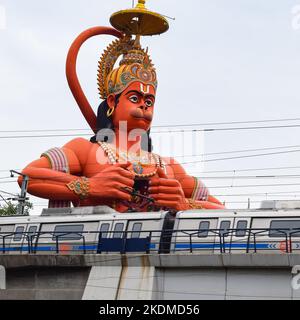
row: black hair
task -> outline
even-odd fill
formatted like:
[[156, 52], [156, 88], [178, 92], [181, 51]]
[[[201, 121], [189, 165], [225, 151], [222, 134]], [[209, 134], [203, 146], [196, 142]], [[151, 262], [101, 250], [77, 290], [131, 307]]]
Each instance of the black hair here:
[[[98, 108], [97, 117], [97, 131], [101, 130], [106, 129], [114, 130], [114, 124], [113, 126], [112, 116], [107, 117], [107, 113], [109, 109], [109, 107], [106, 98], [100, 105]], [[152, 152], [153, 147], [152, 144], [152, 140], [150, 136], [150, 128], [145, 135], [142, 136], [141, 147], [144, 151]], [[103, 142], [107, 142], [109, 140], [109, 136], [103, 135], [105, 136], [98, 137], [95, 135], [89, 140], [93, 143], [97, 143], [99, 141]], [[115, 107], [117, 108], [121, 94], [117, 94], [115, 98]]]

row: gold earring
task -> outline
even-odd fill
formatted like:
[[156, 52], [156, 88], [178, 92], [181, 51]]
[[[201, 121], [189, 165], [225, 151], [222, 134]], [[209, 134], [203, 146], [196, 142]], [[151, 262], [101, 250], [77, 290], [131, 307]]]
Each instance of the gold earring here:
[[107, 112], [107, 117], [109, 117], [114, 113], [115, 109], [115, 107], [111, 108], [110, 107], [108, 111]]

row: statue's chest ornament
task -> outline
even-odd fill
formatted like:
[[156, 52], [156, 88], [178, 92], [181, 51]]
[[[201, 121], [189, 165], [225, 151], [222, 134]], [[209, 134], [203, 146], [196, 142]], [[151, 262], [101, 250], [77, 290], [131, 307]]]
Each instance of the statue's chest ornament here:
[[[158, 168], [162, 168], [165, 172], [165, 166], [162, 162], [161, 157], [153, 153], [146, 153], [139, 155], [132, 153], [121, 151], [119, 151], [118, 156], [116, 151], [108, 144], [104, 142], [99, 142], [99, 144], [104, 151], [108, 158], [111, 164], [123, 162], [124, 163], [128, 162], [132, 164], [132, 170], [131, 166], [127, 169], [130, 171], [138, 178], [149, 178], [154, 176], [157, 172]], [[149, 169], [154, 167], [154, 171]]]

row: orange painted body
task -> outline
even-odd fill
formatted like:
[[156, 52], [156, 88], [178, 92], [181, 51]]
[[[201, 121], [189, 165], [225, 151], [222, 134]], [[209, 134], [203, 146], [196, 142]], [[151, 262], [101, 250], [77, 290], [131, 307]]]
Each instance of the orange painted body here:
[[[112, 164], [109, 160], [105, 152], [98, 143], [93, 143], [81, 138], [71, 141], [62, 147], [69, 166], [69, 173], [54, 171], [51, 167], [49, 160], [44, 156], [28, 165], [22, 173], [29, 176], [28, 192], [39, 197], [52, 200], [68, 200], [73, 202], [74, 206], [85, 206], [108, 205], [121, 212], [127, 211], [128, 207], [124, 203], [132, 201], [131, 195], [126, 192], [123, 188], [133, 188], [135, 180], [134, 168], [132, 162]], [[110, 94], [107, 98], [107, 104], [112, 114], [112, 121], [114, 126], [115, 138], [110, 147], [116, 148], [118, 154], [122, 151], [128, 151], [134, 149], [137, 154], [141, 153], [141, 138], [137, 136], [134, 142], [127, 137], [133, 129], [140, 129], [146, 131], [150, 129], [154, 111], [156, 90], [153, 86], [137, 81], [130, 84], [121, 94], [117, 102], [115, 94]], [[187, 174], [181, 165], [172, 159], [163, 159], [166, 163], [165, 171], [159, 168], [153, 177], [146, 179], [149, 181], [148, 196], [154, 199], [154, 205], [158, 208], [164, 208], [176, 210], [187, 210], [191, 208], [187, 200], [191, 198], [195, 185], [195, 179]], [[83, 42], [94, 35], [103, 34], [109, 34], [118, 37], [122, 37], [121, 33], [114, 29], [103, 27], [96, 27], [88, 30], [80, 35], [71, 46], [68, 56], [66, 69], [68, 82], [72, 92], [83, 114], [93, 131], [97, 132], [97, 118], [82, 90], [76, 74], [76, 61], [79, 49]], [[89, 194], [87, 198], [82, 200], [72, 191], [68, 188], [67, 184], [81, 177], [87, 177], [89, 182]], [[207, 201], [195, 201], [195, 204], [201, 205], [205, 209], [221, 209], [225, 207], [213, 196], [208, 196]], [[144, 173], [152, 173], [155, 169], [155, 164], [151, 164], [144, 167]], [[126, 132], [120, 128], [120, 121], [126, 121], [127, 127]], [[120, 141], [126, 136], [126, 148], [120, 145]]]

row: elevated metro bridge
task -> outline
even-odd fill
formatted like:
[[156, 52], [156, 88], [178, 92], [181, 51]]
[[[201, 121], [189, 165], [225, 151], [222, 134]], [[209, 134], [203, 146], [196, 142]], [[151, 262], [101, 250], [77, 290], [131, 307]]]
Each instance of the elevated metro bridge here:
[[265, 208], [258, 210], [217, 210], [170, 213], [164, 212], [119, 214], [105, 207], [90, 207], [86, 208], [44, 210], [41, 217], [1, 217], [0, 222], [0, 263], [6, 270], [6, 279], [0, 286], [7, 290], [0, 290], [0, 299], [76, 299], [116, 300], [129, 299], [136, 300], [171, 299], [300, 299], [300, 293], [297, 273], [300, 268], [300, 209], [287, 207]]

